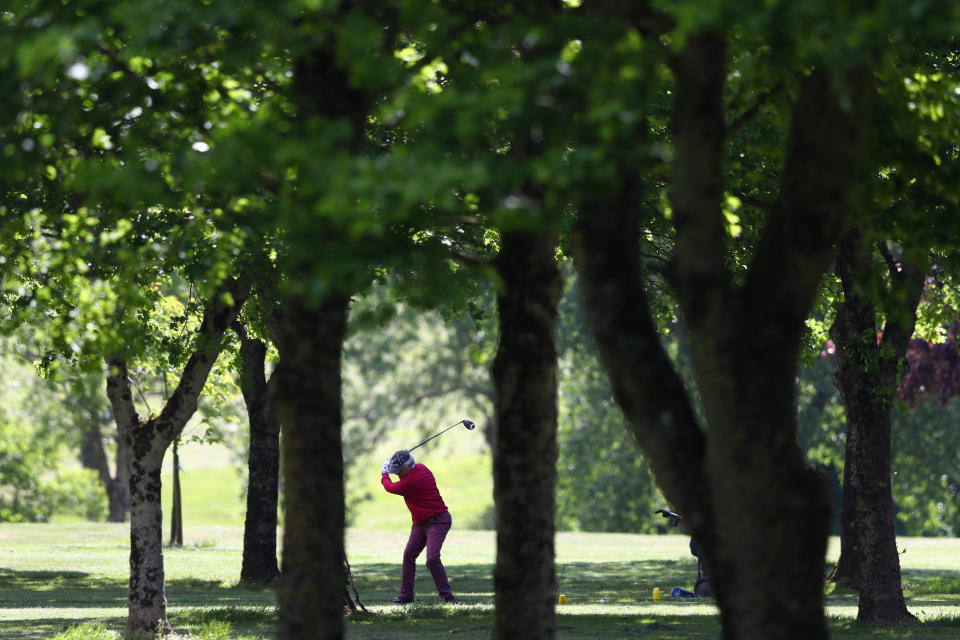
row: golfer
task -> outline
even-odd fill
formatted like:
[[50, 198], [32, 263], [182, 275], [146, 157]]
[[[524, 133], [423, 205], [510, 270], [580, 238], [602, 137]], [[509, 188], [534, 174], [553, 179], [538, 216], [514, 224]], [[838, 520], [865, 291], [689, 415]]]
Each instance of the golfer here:
[[[440, 555], [441, 548], [452, 523], [450, 514], [438, 490], [434, 476], [425, 465], [416, 463], [408, 450], [399, 450], [383, 464], [381, 482], [387, 492], [403, 496], [413, 520], [410, 534], [403, 556], [400, 594], [392, 604], [413, 603], [416, 561], [425, 546], [427, 550], [426, 564], [431, 573], [440, 598], [446, 603], [457, 604], [457, 600], [452, 593]], [[392, 482], [389, 473], [399, 475], [399, 481]]]

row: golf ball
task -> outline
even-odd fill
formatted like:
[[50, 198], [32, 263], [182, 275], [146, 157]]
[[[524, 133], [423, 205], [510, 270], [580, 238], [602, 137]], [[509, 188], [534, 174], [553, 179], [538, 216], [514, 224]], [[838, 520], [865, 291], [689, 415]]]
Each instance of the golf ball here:
[[605, 599], [601, 599], [600, 602], [601, 605], [606, 604], [606, 600]]

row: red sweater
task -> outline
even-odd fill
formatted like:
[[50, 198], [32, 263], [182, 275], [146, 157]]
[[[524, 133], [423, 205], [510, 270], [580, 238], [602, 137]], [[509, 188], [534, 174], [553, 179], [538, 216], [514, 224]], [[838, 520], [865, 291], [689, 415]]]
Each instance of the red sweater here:
[[425, 465], [417, 463], [406, 476], [394, 483], [387, 473], [382, 474], [381, 482], [387, 492], [403, 496], [407, 506], [411, 513], [413, 522], [419, 524], [440, 513], [447, 510], [436, 484], [433, 474]]

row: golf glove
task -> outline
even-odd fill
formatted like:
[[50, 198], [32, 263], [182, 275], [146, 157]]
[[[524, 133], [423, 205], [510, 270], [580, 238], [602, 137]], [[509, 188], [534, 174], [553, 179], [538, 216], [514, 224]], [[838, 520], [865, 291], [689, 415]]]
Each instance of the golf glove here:
[[385, 474], [389, 473], [390, 462], [389, 460], [383, 463], [381, 473]]

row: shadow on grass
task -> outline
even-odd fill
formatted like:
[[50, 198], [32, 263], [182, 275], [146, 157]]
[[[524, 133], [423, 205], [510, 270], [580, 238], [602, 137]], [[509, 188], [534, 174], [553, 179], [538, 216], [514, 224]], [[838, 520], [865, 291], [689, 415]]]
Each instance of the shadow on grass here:
[[[634, 604], [650, 601], [653, 588], [658, 587], [668, 601], [670, 591], [675, 585], [691, 590], [697, 577], [696, 564], [673, 561], [634, 561], [630, 562], [571, 563], [557, 567], [558, 593], [564, 594], [570, 604], [598, 604], [601, 598], [610, 604]], [[366, 564], [353, 566], [353, 575], [364, 603], [376, 605], [389, 603], [398, 595], [400, 583], [400, 562], [396, 564]], [[465, 604], [493, 604], [492, 565], [447, 565], [446, 570], [452, 588], [459, 601]], [[417, 571], [417, 601], [438, 602], [437, 593], [430, 575], [420, 561]]]
[[[0, 600], [5, 608], [43, 607], [66, 608], [82, 608], [127, 607], [127, 581], [107, 578], [93, 574], [71, 571], [16, 571], [0, 568]], [[175, 579], [166, 581], [166, 596], [171, 605], [187, 605], [210, 604], [211, 597], [218, 605], [236, 601], [246, 603], [253, 601], [264, 604], [273, 602], [273, 593], [268, 588], [238, 584], [225, 586], [221, 581], [190, 579]]]
[[[696, 577], [696, 563], [681, 561], [635, 561], [627, 562], [572, 563], [558, 566], [559, 592], [566, 596], [568, 605], [557, 607], [557, 637], [574, 640], [602, 637], [720, 638], [719, 620], [712, 601], [673, 601], [668, 595], [674, 585], [690, 589]], [[355, 564], [352, 571], [363, 602], [374, 615], [352, 617], [346, 625], [349, 640], [450, 638], [451, 634], [470, 640], [490, 637], [493, 621], [493, 567], [488, 564], [448, 564], [447, 571], [452, 586], [463, 607], [440, 604], [430, 575], [420, 559], [417, 575], [417, 602], [411, 606], [390, 605], [399, 588], [400, 563]], [[14, 571], [0, 568], [0, 637], [12, 640], [41, 640], [82, 622], [100, 622], [110, 629], [121, 631], [126, 623], [127, 581], [74, 571]], [[169, 581], [166, 586], [169, 621], [179, 633], [195, 633], [212, 624], [227, 624], [235, 635], [254, 638], [273, 638], [276, 621], [275, 596], [271, 588], [224, 584], [218, 581], [185, 579]], [[905, 571], [909, 605], [915, 612], [925, 607], [952, 607], [960, 613], [959, 572]], [[947, 611], [899, 636], [913, 638], [960, 637], [960, 618]], [[830, 616], [831, 635], [840, 638], [887, 637], [886, 631], [859, 625], [849, 618]], [[827, 606], [856, 606], [857, 594], [850, 590], [827, 595]], [[660, 588], [665, 606], [653, 606], [651, 595], [654, 586]]]
[[[576, 563], [558, 566], [559, 591], [567, 597], [567, 606], [557, 606], [557, 638], [643, 637], [697, 638], [705, 640], [720, 637], [719, 621], [712, 600], [683, 601], [670, 599], [669, 593], [673, 585], [691, 589], [696, 578], [696, 563], [671, 561], [636, 561], [630, 562]], [[490, 638], [493, 622], [493, 582], [491, 565], [450, 565], [446, 567], [451, 586], [462, 606], [440, 605], [430, 574], [422, 565], [418, 566], [416, 603], [398, 606], [388, 604], [398, 594], [400, 563], [354, 565], [353, 571], [363, 602], [380, 614], [372, 617], [355, 617], [348, 622], [347, 637], [353, 640], [451, 638]], [[675, 606], [670, 609], [651, 606], [640, 608], [636, 605], [652, 605], [652, 589], [658, 586], [663, 594], [662, 604]], [[684, 612], [677, 612], [676, 606], [684, 606]]]
[[[451, 633], [466, 632], [468, 636], [487, 637], [492, 620], [493, 593], [492, 566], [486, 564], [448, 565], [450, 581], [463, 607], [440, 605], [432, 580], [421, 559], [418, 568], [419, 597], [416, 607], [395, 607], [389, 604], [398, 591], [400, 563], [353, 565], [353, 574], [363, 602], [376, 615], [355, 617], [348, 623], [349, 637], [377, 637], [377, 629], [409, 629], [412, 638], [423, 632]], [[71, 571], [13, 571], [0, 568], [0, 608], [4, 613], [0, 628], [0, 637], [22, 640], [47, 638], [80, 622], [101, 622], [111, 629], [122, 631], [126, 616], [127, 581], [107, 578], [90, 573]], [[193, 631], [211, 623], [228, 623], [237, 633], [271, 635], [276, 621], [275, 596], [271, 588], [224, 584], [217, 581], [188, 579], [167, 581], [168, 619], [176, 630]], [[691, 586], [696, 576], [695, 564], [675, 562], [625, 562], [621, 563], [572, 563], [558, 568], [561, 589], [571, 606], [597, 603], [603, 598], [612, 606], [649, 601], [652, 588], [659, 585], [666, 594], [673, 585]], [[608, 615], [583, 616], [571, 609], [558, 612], [561, 625], [576, 629], [612, 618]], [[77, 610], [90, 610], [86, 616]], [[651, 619], [646, 624], [658, 623]]]
[[86, 573], [67, 571], [11, 571], [0, 567], [0, 599], [7, 608], [37, 607], [103, 607], [126, 606], [127, 583], [109, 579]]
[[[80, 622], [100, 622], [118, 632], [125, 627], [127, 611], [127, 581], [76, 571], [16, 571], [0, 568], [0, 638], [14, 640], [28, 640], [48, 638]], [[233, 627], [265, 634], [272, 632], [276, 618], [274, 593], [268, 588], [243, 585], [224, 585], [221, 581], [189, 579], [167, 580], [168, 617], [174, 627], [199, 627], [212, 621], [227, 622]], [[89, 616], [76, 611], [90, 609]]]
[[941, 570], [930, 570], [910, 569], [902, 571], [902, 581], [905, 595], [916, 595], [939, 594], [960, 595], [960, 572]]
[[[419, 605], [376, 617], [352, 619], [348, 624], [347, 637], [354, 640], [371, 640], [382, 638], [424, 640], [455, 637], [472, 639], [489, 638], [493, 627], [493, 609], [488, 607], [465, 606]], [[574, 639], [639, 637], [712, 639], [720, 637], [719, 623], [714, 615], [663, 614], [646, 612], [574, 613], [563, 613], [558, 608], [556, 620], [557, 637]]]

